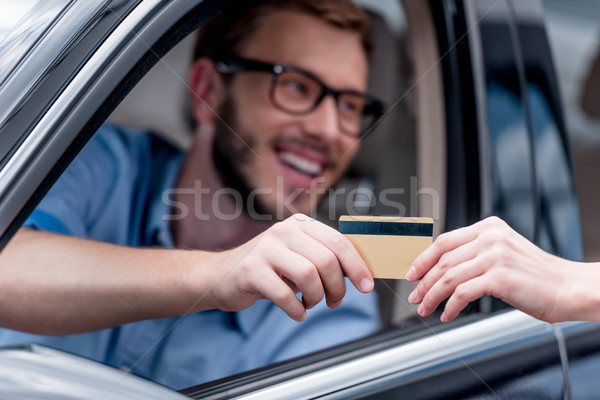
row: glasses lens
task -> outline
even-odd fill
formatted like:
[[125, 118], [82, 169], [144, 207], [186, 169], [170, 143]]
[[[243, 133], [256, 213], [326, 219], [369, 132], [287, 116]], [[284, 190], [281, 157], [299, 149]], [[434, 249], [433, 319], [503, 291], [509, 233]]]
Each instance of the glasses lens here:
[[[323, 97], [324, 86], [317, 80], [301, 72], [287, 70], [278, 74], [272, 88], [272, 99], [275, 105], [284, 111], [297, 114], [303, 114], [312, 111]], [[376, 116], [372, 111], [372, 106], [368, 98], [362, 94], [351, 92], [340, 92], [336, 97], [340, 130], [348, 135], [356, 137], [371, 128], [372, 124], [376, 122]]]
[[322, 91], [321, 85], [313, 79], [300, 73], [292, 71], [285, 71], [279, 74], [273, 90], [273, 99], [277, 106], [289, 112], [298, 113], [303, 113], [312, 110]]

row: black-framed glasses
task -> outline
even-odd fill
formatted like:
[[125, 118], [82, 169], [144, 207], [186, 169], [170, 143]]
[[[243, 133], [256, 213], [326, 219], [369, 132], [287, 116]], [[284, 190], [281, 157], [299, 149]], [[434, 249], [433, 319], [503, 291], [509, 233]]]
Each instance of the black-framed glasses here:
[[336, 90], [323, 83], [315, 74], [297, 67], [268, 63], [250, 59], [238, 58], [234, 58], [224, 61], [216, 61], [216, 67], [219, 72], [225, 74], [232, 74], [244, 71], [261, 71], [271, 73], [270, 98], [274, 106], [281, 110], [294, 115], [305, 115], [316, 109], [324, 98], [329, 95], [334, 97], [337, 107], [339, 128], [343, 133], [356, 138], [369, 132], [373, 126], [383, 114], [385, 107], [383, 103], [370, 95], [353, 90]]

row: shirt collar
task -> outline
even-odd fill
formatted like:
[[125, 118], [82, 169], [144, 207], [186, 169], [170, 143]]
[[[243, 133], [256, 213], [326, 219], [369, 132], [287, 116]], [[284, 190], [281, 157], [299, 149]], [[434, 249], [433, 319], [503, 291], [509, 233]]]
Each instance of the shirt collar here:
[[[163, 247], [172, 248], [175, 246], [172, 234], [170, 230], [170, 225], [171, 219], [168, 218], [171, 212], [172, 193], [176, 183], [184, 158], [182, 153], [171, 159], [165, 166], [162, 178], [162, 183], [152, 202], [149, 212], [149, 227], [148, 232], [154, 244]], [[234, 313], [236, 322], [240, 330], [246, 335], [250, 335], [254, 330], [257, 325], [274, 305], [271, 301], [265, 300], [258, 300], [254, 305], [246, 309]]]

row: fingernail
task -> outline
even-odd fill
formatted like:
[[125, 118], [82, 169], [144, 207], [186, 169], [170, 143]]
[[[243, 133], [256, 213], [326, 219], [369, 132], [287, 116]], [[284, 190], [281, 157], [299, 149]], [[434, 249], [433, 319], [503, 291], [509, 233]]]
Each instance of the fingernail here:
[[408, 302], [412, 304], [416, 304], [419, 296], [417, 290], [418, 289], [414, 289], [410, 294], [408, 298]]
[[445, 312], [444, 311], [440, 317], [441, 322], [445, 323], [448, 322], [447, 319]]
[[406, 279], [409, 281], [415, 281], [416, 279], [416, 270], [414, 266], [411, 266], [411, 267], [407, 273], [406, 275]]
[[423, 316], [424, 310], [424, 305], [422, 304], [420, 304], [417, 310], [417, 313], [421, 316]]
[[372, 290], [374, 286], [374, 282], [371, 280], [367, 278], [365, 278], [359, 282], [359, 290], [362, 292], [368, 292]]
[[307, 317], [307, 313], [305, 311], [302, 316], [300, 318], [298, 322], [300, 322], [304, 321]]

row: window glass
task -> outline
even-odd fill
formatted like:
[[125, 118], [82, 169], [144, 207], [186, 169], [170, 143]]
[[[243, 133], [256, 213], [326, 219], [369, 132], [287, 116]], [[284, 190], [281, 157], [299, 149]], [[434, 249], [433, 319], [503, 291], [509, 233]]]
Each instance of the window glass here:
[[[587, 261], [600, 261], [600, 236], [597, 231], [600, 224], [600, 212], [597, 205], [600, 201], [600, 193], [597, 182], [600, 171], [600, 111], [598, 107], [600, 96], [599, 76], [600, 34], [600, 4], [593, 1], [577, 0], [566, 2], [555, 0], [544, 0], [545, 21], [562, 99], [562, 107], [565, 112], [566, 128], [571, 148], [581, 217], [581, 233], [583, 240], [584, 256]], [[546, 125], [546, 135], [538, 135], [549, 147], [558, 139], [554, 133], [548, 133], [556, 129], [550, 119], [550, 125]], [[557, 211], [562, 215], [561, 219], [565, 222], [573, 213], [567, 204], [565, 193], [558, 196], [564, 200]], [[554, 232], [554, 236], [578, 235], [571, 227], [561, 232]], [[550, 185], [557, 179], [548, 172], [546, 182], [547, 190], [551, 191]], [[538, 110], [548, 109], [548, 105], [539, 104]], [[558, 159], [559, 164], [567, 163], [561, 155]], [[558, 250], [570, 256], [570, 251], [562, 248]], [[546, 242], [552, 242], [552, 234], [548, 233]], [[552, 170], [557, 168], [554, 164]]]
[[542, 90], [534, 83], [529, 82], [528, 87], [528, 97], [532, 119], [532, 125], [536, 150], [536, 167], [540, 190], [540, 245], [543, 249], [566, 258], [577, 260], [582, 260], [581, 247], [581, 235], [579, 221], [579, 216], [571, 171], [560, 132]]
[[565, 130], [564, 119], [553, 63], [546, 33], [543, 22], [543, 9], [536, 11], [523, 2], [512, 1], [516, 17], [516, 24], [523, 64], [524, 79], [526, 83], [526, 96], [535, 152], [536, 182], [540, 204], [538, 212], [539, 224], [539, 245], [547, 251], [571, 259], [582, 260], [581, 239], [578, 209], [571, 165], [568, 152], [569, 145]]
[[491, 176], [482, 178], [492, 181], [493, 213], [503, 219], [516, 230], [529, 239], [534, 241], [535, 223], [535, 207], [532, 147], [531, 139], [528, 131], [526, 111], [519, 79], [516, 50], [511, 35], [509, 24], [508, 4], [504, 1], [497, 2], [477, 2], [477, 8], [481, 18], [480, 22], [481, 44], [483, 54], [487, 95], [487, 107], [491, 165]]
[[557, 89], [554, 84], [552, 61], [549, 57], [546, 35], [540, 18], [536, 18], [532, 7], [520, 3], [501, 1], [486, 10], [484, 2], [476, 3], [482, 16], [480, 29], [485, 68], [492, 165], [491, 176], [493, 199], [493, 213], [501, 217], [522, 234], [549, 252], [573, 259], [581, 259], [578, 211], [571, 174], [571, 168], [566, 150], [568, 146], [561, 130], [562, 117]]

